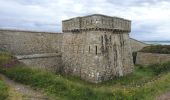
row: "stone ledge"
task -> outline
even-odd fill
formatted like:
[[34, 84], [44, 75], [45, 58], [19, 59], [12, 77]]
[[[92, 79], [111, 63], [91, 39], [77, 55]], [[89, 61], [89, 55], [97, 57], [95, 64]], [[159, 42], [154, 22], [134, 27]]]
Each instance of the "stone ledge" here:
[[15, 55], [15, 57], [19, 60], [26, 59], [30, 59], [43, 58], [54, 57], [58, 57], [56, 56], [60, 57], [61, 55], [61, 53], [44, 53], [42, 54], [38, 54], [24, 55]]
[[69, 30], [67, 31], [78, 29], [85, 29], [89, 30], [90, 28], [94, 28], [109, 29], [113, 29], [115, 28], [121, 30], [126, 30], [124, 31], [128, 30], [130, 33], [131, 29], [131, 22], [132, 21], [121, 18], [109, 16], [98, 14], [94, 14], [92, 15], [86, 16], [73, 18], [66, 20], [62, 21], [62, 30], [64, 31]]
[[112, 29], [102, 28], [89, 28], [85, 29], [75, 29], [67, 30], [63, 30], [63, 32], [75, 32], [88, 31], [107, 31], [120, 32], [128, 32], [128, 34], [131, 30], [118, 29], [116, 28]]
[[16, 29], [10, 29], [4, 28], [0, 28], [0, 31], [11, 32], [24, 32], [24, 34], [27, 33], [38, 33], [51, 34], [62, 34], [62, 32], [52, 32], [44, 31], [30, 30]]

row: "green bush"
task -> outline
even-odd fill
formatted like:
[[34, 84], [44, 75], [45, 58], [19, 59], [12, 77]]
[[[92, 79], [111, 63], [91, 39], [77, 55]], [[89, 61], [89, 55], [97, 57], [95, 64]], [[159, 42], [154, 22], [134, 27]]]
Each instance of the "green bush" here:
[[20, 64], [20, 62], [13, 56], [11, 56], [11, 54], [3, 52], [3, 54], [1, 51], [0, 56], [0, 67], [9, 68], [13, 67]]
[[166, 54], [170, 54], [170, 45], [153, 45], [145, 47], [141, 50], [140, 51], [140, 52], [153, 53], [157, 53]]
[[152, 69], [156, 75], [158, 75], [162, 73], [164, 73], [170, 71], [170, 62], [168, 62], [161, 64], [157, 64], [149, 65], [148, 67]]
[[6, 63], [13, 59], [13, 57], [8, 53], [3, 52], [3, 54], [1, 51], [0, 56], [0, 64], [1, 66]]

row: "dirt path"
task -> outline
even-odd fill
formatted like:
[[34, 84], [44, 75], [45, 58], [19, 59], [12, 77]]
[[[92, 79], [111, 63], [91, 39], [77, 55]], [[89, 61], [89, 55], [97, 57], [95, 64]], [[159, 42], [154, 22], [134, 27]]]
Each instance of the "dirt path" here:
[[156, 98], [156, 100], [170, 100], [170, 92], [168, 92]]
[[28, 86], [17, 83], [11, 80], [3, 75], [0, 74], [0, 76], [4, 82], [8, 85], [9, 85], [10, 89], [9, 94], [9, 100], [53, 100], [51, 99], [50, 99], [42, 94], [43, 93], [34, 90]]

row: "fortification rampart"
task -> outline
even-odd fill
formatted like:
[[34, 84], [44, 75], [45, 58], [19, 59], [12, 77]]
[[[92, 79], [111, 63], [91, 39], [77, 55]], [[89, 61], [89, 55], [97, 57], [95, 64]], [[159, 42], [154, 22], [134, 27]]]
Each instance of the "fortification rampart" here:
[[148, 65], [164, 63], [170, 61], [170, 54], [166, 54], [152, 53], [138, 52], [137, 51], [136, 64], [142, 65], [146, 65], [147, 66]]
[[140, 41], [136, 40], [132, 38], [130, 38], [130, 41], [132, 52], [136, 52], [147, 46], [149, 46], [149, 44], [144, 43]]
[[25, 63], [23, 64], [29, 65], [28, 67], [32, 68], [43, 69], [48, 70], [55, 73], [60, 71], [60, 69], [62, 65], [61, 57], [61, 53], [42, 53], [44, 54], [39, 54], [23, 55], [17, 55], [15, 56], [19, 61]]
[[[114, 17], [107, 16], [98, 14], [87, 16], [74, 18], [67, 20], [63, 21], [63, 32], [65, 33], [60, 34], [45, 32], [20, 31], [16, 30], [0, 30], [0, 51], [6, 51], [11, 53], [15, 55], [18, 59], [24, 63], [33, 67], [35, 66], [39, 68], [48, 69], [55, 72], [58, 71], [64, 72], [65, 74], [78, 76], [88, 81], [96, 83], [111, 79], [117, 77], [125, 75], [132, 72], [133, 70], [132, 52], [130, 44], [131, 39], [129, 37], [129, 33], [131, 30], [131, 21], [122, 18]], [[138, 48], [136, 45], [134, 48]]]
[[10, 30], [2, 30], [1, 28], [0, 33], [0, 46], [1, 51], [6, 51], [11, 53], [15, 55], [26, 55], [33, 54], [50, 53], [57, 53], [61, 51], [60, 49], [61, 47], [62, 38], [62, 34], [58, 34], [45, 32], [36, 32], [28, 31]]

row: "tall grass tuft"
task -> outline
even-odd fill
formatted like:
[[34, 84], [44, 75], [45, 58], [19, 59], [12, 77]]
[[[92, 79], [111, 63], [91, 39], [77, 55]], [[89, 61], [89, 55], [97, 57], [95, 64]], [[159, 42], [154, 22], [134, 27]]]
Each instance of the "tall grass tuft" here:
[[0, 100], [6, 100], [8, 96], [8, 87], [1, 79], [0, 77]]

